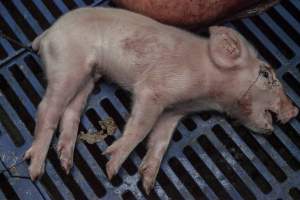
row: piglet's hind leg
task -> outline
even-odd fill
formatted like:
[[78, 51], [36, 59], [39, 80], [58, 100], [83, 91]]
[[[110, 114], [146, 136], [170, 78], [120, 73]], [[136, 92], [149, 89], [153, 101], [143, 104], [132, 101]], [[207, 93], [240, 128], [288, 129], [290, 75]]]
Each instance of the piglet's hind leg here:
[[81, 114], [84, 109], [88, 97], [94, 86], [94, 80], [90, 79], [86, 85], [83, 88], [74, 98], [68, 106], [64, 112], [60, 122], [60, 134], [58, 143], [57, 150], [61, 164], [66, 173], [68, 174], [73, 164], [73, 155], [77, 137], [79, 123]]
[[[82, 72], [81, 68], [77, 66], [68, 69], [72, 69], [71, 73], [62, 73], [60, 69], [65, 68], [69, 66], [62, 65], [60, 68], [56, 66], [57, 71], [54, 70], [50, 77], [48, 75], [48, 84], [45, 95], [43, 99], [38, 107], [36, 125], [34, 133], [34, 140], [31, 147], [26, 151], [24, 158], [26, 159], [30, 159], [29, 173], [32, 180], [35, 180], [43, 174], [44, 170], [44, 164], [45, 160], [53, 134], [58, 124], [60, 118], [70, 101], [83, 86], [85, 83], [89, 73]], [[48, 61], [45, 68], [52, 67], [47, 65]], [[53, 64], [58, 64], [54, 62]]]

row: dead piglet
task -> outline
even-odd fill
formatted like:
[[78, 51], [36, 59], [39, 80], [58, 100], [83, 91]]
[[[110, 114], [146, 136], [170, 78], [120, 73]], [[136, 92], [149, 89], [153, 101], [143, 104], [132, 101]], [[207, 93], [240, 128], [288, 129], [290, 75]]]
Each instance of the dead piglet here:
[[107, 77], [133, 93], [133, 107], [122, 137], [109, 146], [103, 154], [110, 155], [110, 159], [106, 166], [107, 175], [110, 179], [116, 174], [133, 149], [150, 133], [147, 148], [147, 152], [141, 164], [139, 171], [143, 179], [143, 185], [147, 193], [152, 189], [162, 160], [178, 121], [185, 115], [191, 112], [207, 110], [215, 110], [226, 113], [238, 119], [249, 128], [258, 132], [267, 133], [273, 131], [271, 112], [275, 113], [281, 122], [285, 122], [298, 114], [298, 109], [294, 107], [286, 95], [272, 68], [266, 63], [260, 60], [252, 46], [238, 33], [230, 28], [222, 27], [210, 27], [210, 38], [202, 38], [176, 28], [161, 24], [147, 17], [124, 10], [107, 8], [85, 8], [75, 10], [63, 16], [50, 28], [33, 42], [33, 47], [39, 51], [45, 64], [47, 78], [49, 83], [44, 97], [38, 108], [35, 132], [35, 138], [31, 148], [26, 153], [25, 158], [31, 158], [29, 169], [30, 176], [33, 180], [43, 174], [44, 162], [53, 133], [59, 121], [61, 133], [58, 144], [58, 151], [62, 165], [68, 173], [72, 165], [73, 154], [78, 128], [80, 114], [93, 87], [96, 80], [102, 76]]

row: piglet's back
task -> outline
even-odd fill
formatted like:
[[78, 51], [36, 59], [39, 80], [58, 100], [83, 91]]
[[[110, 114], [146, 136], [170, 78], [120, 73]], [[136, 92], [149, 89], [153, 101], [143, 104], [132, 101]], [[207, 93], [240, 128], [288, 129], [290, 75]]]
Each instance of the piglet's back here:
[[[48, 31], [47, 36], [47, 40], [51, 42], [57, 54], [68, 54], [71, 59], [74, 55], [82, 57], [83, 63], [92, 63], [88, 66], [97, 65], [98, 72], [104, 74], [125, 88], [132, 89], [132, 85], [138, 82], [146, 80], [149, 76], [154, 80], [148, 80], [154, 83], [158, 80], [171, 80], [170, 77], [166, 79], [165, 74], [172, 74], [171, 79], [179, 74], [185, 74], [205, 66], [200, 55], [204, 53], [203, 48], [206, 39], [198, 37], [190, 33], [171, 26], [165, 25], [158, 22], [147, 17], [124, 10], [108, 8], [82, 8], [70, 12], [60, 18]], [[199, 67], [200, 59], [202, 64]]]

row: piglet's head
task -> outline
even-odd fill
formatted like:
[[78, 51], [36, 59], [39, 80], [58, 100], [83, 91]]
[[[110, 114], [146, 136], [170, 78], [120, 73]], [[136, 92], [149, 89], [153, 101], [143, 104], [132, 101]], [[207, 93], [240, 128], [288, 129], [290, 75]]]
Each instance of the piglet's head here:
[[255, 50], [245, 39], [242, 35], [230, 28], [214, 26], [210, 28], [209, 53], [211, 60], [218, 70], [219, 70], [222, 77], [227, 82], [219, 86], [220, 89], [225, 91], [227, 103], [225, 110], [232, 116], [238, 119], [247, 127], [255, 132], [264, 133], [270, 133], [273, 129], [273, 117], [277, 118], [281, 123], [285, 123], [298, 114], [298, 110], [284, 93], [282, 85], [276, 77], [273, 69], [265, 62], [259, 59]]

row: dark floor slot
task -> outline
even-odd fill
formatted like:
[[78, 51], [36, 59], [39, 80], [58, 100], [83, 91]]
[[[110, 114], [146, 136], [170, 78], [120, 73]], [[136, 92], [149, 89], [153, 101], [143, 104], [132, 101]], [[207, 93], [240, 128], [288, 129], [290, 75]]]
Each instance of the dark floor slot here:
[[76, 149], [75, 148], [74, 155], [74, 162], [85, 178], [97, 196], [99, 198], [104, 197], [106, 193], [106, 191], [104, 187], [101, 182], [99, 182], [95, 174], [82, 157]]
[[102, 85], [104, 81], [105, 80], [101, 78], [99, 79], [95, 82], [94, 87], [92, 91], [91, 95], [99, 94], [101, 91], [101, 85]]
[[298, 132], [297, 134], [297, 131], [288, 123], [284, 124], [278, 124], [278, 125], [290, 139], [300, 150], [300, 136]]
[[[1, 44], [0, 47], [0, 61], [8, 56], [8, 55], [4, 49], [4, 48]], [[0, 18], [0, 20], [1, 20], [1, 19]]]
[[46, 18], [44, 16], [39, 10], [36, 6], [32, 1], [24, 1], [24, 4], [28, 10], [33, 16], [37, 21], [39, 25], [40, 25], [43, 30], [47, 29], [50, 25]]
[[31, 56], [26, 56], [24, 60], [25, 60], [25, 62], [31, 71], [35, 76], [40, 83], [45, 89], [46, 86], [46, 81], [47, 83], [45, 76], [45, 75], [41, 67], [37, 62], [33, 56], [29, 55]]
[[122, 199], [127, 200], [137, 200], [133, 194], [133, 193], [129, 191], [125, 191], [122, 195]]
[[65, 4], [69, 9], [70, 10], [75, 9], [77, 6], [75, 2], [73, 1], [75, 0], [62, 0], [66, 3]]
[[77, 197], [81, 199], [85, 199], [87, 200], [87, 198], [84, 193], [81, 189], [77, 182], [74, 180], [73, 176], [67, 175], [66, 174], [62, 167], [61, 168], [60, 162], [58, 158], [56, 153], [53, 149], [49, 149], [48, 155], [47, 156], [58, 174], [60, 176], [64, 183], [68, 188], [70, 190], [74, 197]]
[[52, 14], [55, 18], [57, 18], [62, 15], [61, 11], [60, 11], [56, 5], [56, 4], [51, 1], [47, 0], [42, 0], [44, 4]]
[[13, 75], [18, 82], [20, 86], [25, 92], [28, 97], [31, 101], [35, 107], [37, 107], [41, 100], [40, 96], [38, 94], [27, 79], [23, 73], [17, 65], [12, 65], [10, 69], [13, 74]]
[[185, 199], [182, 196], [179, 192], [174, 185], [174, 184], [162, 170], [160, 170], [157, 176], [157, 180], [166, 193], [170, 199]]
[[46, 188], [47, 193], [52, 199], [59, 200], [64, 200], [64, 199], [61, 195], [59, 191], [57, 189], [56, 185], [52, 182], [47, 173], [48, 172], [44, 173], [40, 180], [41, 184]]
[[282, 28], [290, 37], [296, 44], [297, 42], [299, 46], [300, 44], [300, 33], [295, 30], [288, 22], [284, 20], [282, 16], [273, 8], [272, 7], [269, 11], [268, 9], [268, 13], [273, 20], [279, 25], [282, 27]]
[[205, 121], [206, 121], [210, 119], [212, 117], [211, 112], [205, 111], [201, 112], [200, 111], [199, 116]]
[[33, 133], [34, 129], [35, 123], [21, 102], [18, 97], [15, 93], [10, 87], [5, 79], [0, 75], [0, 89], [7, 99], [12, 105], [29, 131], [31, 132], [29, 133]]
[[285, 173], [283, 171], [275, 162], [265, 151], [260, 145], [254, 138], [249, 130], [242, 126], [233, 126], [233, 127], [238, 134], [246, 143], [251, 149], [255, 154], [263, 163], [274, 177], [280, 182], [283, 182], [287, 177]]
[[290, 189], [289, 192], [290, 196], [295, 200], [299, 200], [300, 198], [300, 190], [294, 187]]
[[115, 93], [116, 95], [127, 110], [129, 113], [131, 110], [131, 94], [128, 92], [124, 90], [120, 89], [117, 89]]
[[84, 1], [87, 5], [91, 5], [94, 1], [95, 0], [84, 0]]
[[147, 150], [146, 149], [147, 145], [147, 141], [145, 140], [143, 141], [139, 144], [137, 146], [135, 149], [135, 153], [136, 151], [138, 155], [141, 159], [145, 156]]
[[278, 139], [276, 135], [273, 134], [271, 135], [266, 136], [266, 138], [268, 141], [273, 147], [281, 156], [288, 164], [292, 169], [296, 171], [300, 169], [300, 163], [291, 153], [283, 143]]
[[284, 0], [286, 1], [282, 1], [281, 4], [295, 19], [299, 21], [300, 17], [300, 12], [290, 1], [292, 0]]
[[127, 171], [129, 175], [135, 175], [138, 171], [137, 167], [136, 166], [130, 158], [129, 156], [122, 165], [123, 168]]
[[112, 7], [117, 7], [115, 3], [113, 1], [109, 1], [108, 5]]
[[234, 143], [221, 126], [217, 125], [212, 128], [212, 130], [215, 134], [219, 140], [220, 140], [230, 153], [251, 178], [255, 183], [261, 190], [264, 193], [269, 193], [272, 189], [271, 185], [268, 182], [261, 174], [252, 163], [240, 149], [237, 144]]
[[35, 32], [32, 29], [30, 25], [26, 20], [24, 17], [18, 10], [14, 4], [13, 1], [2, 1], [2, 2], [14, 19], [15, 21], [21, 29], [25, 34], [27, 37], [29, 41], [31, 41], [37, 36]]
[[1, 123], [4, 127], [12, 140], [17, 147], [19, 147], [23, 145], [25, 141], [24, 139], [15, 125], [7, 114], [0, 105], [0, 121]]
[[173, 135], [173, 139], [176, 143], [177, 142], [182, 139], [182, 135], [181, 134], [178, 130], [179, 129], [176, 129]]
[[140, 179], [137, 184], [137, 186], [147, 200], [160, 200], [160, 199], [157, 195], [155, 191], [155, 190], [150, 191], [149, 195], [146, 194], [142, 185], [142, 181]]
[[104, 139], [107, 144], [107, 145], [111, 145], [115, 140], [116, 139], [112, 136], [108, 136]]
[[96, 129], [100, 131], [101, 129], [102, 131], [101, 127], [98, 122], [102, 120], [98, 114], [92, 109], [90, 109], [86, 111], [86, 115]]
[[13, 188], [10, 184], [7, 179], [4, 175], [5, 174], [0, 174], [0, 188], [4, 194], [5, 196], [8, 200], [12, 199], [14, 200], [18, 200], [20, 199], [15, 192]]
[[288, 72], [283, 75], [283, 80], [287, 82], [288, 84], [297, 94], [298, 95], [300, 96], [300, 83]]
[[[14, 40], [18, 42], [20, 42], [20, 41], [16, 36], [14, 32], [7, 23], [4, 19], [0, 13], [0, 29], [4, 34], [5, 32], [5, 35]], [[15, 50], [21, 49], [20, 48], [20, 46], [15, 44], [15, 43], [8, 41], [12, 46]]]
[[219, 198], [220, 199], [224, 199], [228, 200], [232, 199], [223, 186], [217, 179], [214, 175], [206, 165], [202, 159], [200, 159], [196, 152], [189, 146], [188, 146], [184, 148], [183, 152], [188, 159], [191, 163], [195, 169], [201, 177], [209, 186]]
[[272, 42], [278, 49], [278, 50], [282, 52], [285, 57], [289, 59], [293, 58], [295, 54], [294, 53], [280, 38], [280, 37], [276, 35], [272, 29], [270, 28], [269, 27], [259, 16], [254, 16], [256, 17], [252, 17], [253, 22], [257, 25], [262, 32], [265, 33]]
[[179, 161], [174, 157], [170, 159], [168, 163], [177, 176], [183, 183], [187, 189], [193, 196], [196, 199], [203, 199], [203, 200], [207, 199], [206, 195], [201, 190], [197, 184]]
[[103, 99], [100, 104], [101, 108], [102, 106], [103, 108], [110, 116], [111, 117], [113, 118], [120, 130], [123, 130], [124, 129], [125, 121], [119, 113], [116, 108], [114, 108], [113, 104], [108, 100], [110, 99]]
[[182, 122], [189, 131], [192, 131], [196, 129], [197, 127], [196, 123], [195, 123], [191, 117], [187, 117], [183, 119]]
[[212, 144], [208, 139], [206, 136], [202, 135], [197, 140], [198, 142], [214, 162], [231, 183], [241, 195], [244, 199], [252, 200], [256, 198], [243, 181], [235, 172], [233, 169], [227, 162], [220, 153]]

